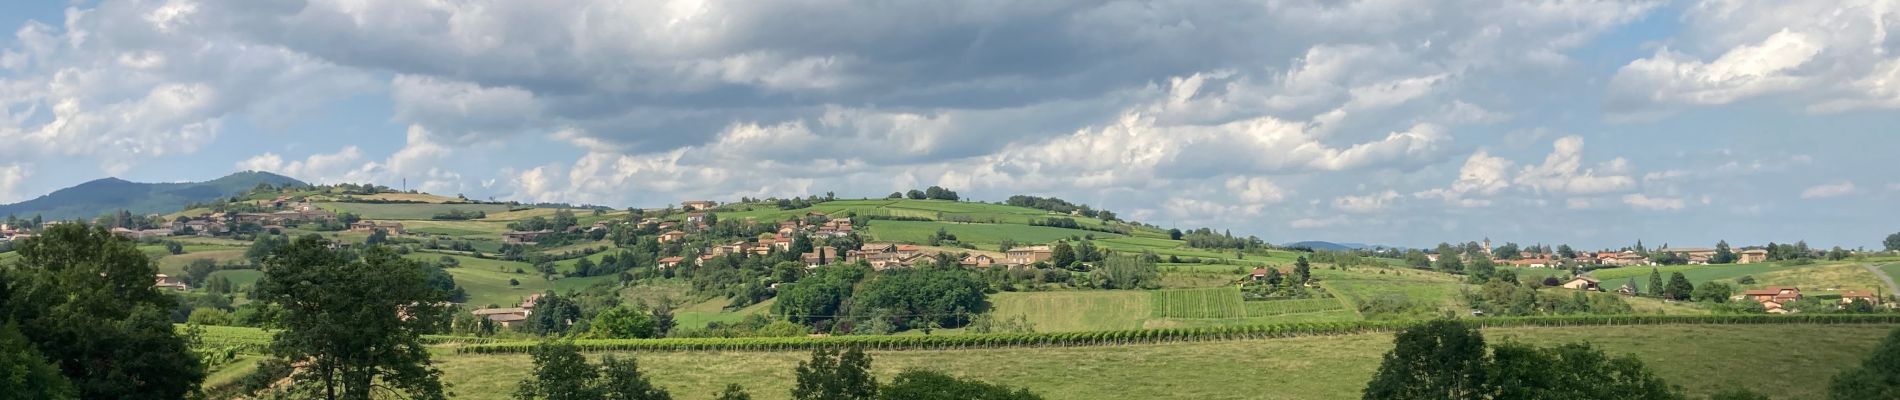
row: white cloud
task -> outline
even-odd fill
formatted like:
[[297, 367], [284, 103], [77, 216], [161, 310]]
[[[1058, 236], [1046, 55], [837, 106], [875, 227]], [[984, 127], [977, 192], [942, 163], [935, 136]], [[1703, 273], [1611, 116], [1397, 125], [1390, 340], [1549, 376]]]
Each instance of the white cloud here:
[[1623, 195], [1622, 201], [1626, 204], [1638, 209], [1666, 211], [1682, 210], [1685, 206], [1684, 199], [1677, 197], [1652, 197], [1645, 194], [1638, 193]]
[[[1629, 190], [1635, 186], [1635, 180], [1627, 176], [1613, 174], [1627, 170], [1627, 160], [1616, 158], [1596, 168], [1581, 169], [1583, 142], [1582, 137], [1573, 135], [1555, 140], [1553, 152], [1547, 156], [1543, 164], [1525, 166], [1512, 181], [1539, 193], [1548, 192], [1562, 194], [1597, 194]], [[1597, 174], [1599, 169], [1607, 173], [1602, 175]]]
[[1325, 228], [1340, 225], [1349, 222], [1344, 216], [1331, 216], [1322, 218], [1301, 218], [1289, 222], [1288, 226], [1295, 229], [1312, 229]]
[[1785, 30], [1769, 36], [1757, 44], [1739, 46], [1708, 62], [1696, 60], [1689, 56], [1664, 49], [1652, 57], [1633, 61], [1619, 70], [1612, 82], [1613, 90], [1651, 103], [1705, 105], [1724, 104], [1763, 94], [1799, 88], [1804, 84], [1804, 79], [1790, 72], [1810, 61], [1823, 50], [1825, 45], [1803, 33]]
[[1842, 181], [1842, 182], [1818, 185], [1806, 188], [1801, 194], [1800, 198], [1807, 199], [1816, 199], [1838, 197], [1856, 193], [1857, 189], [1854, 183], [1850, 181]]
[[1229, 178], [1226, 184], [1226, 188], [1237, 195], [1237, 198], [1244, 202], [1254, 204], [1266, 204], [1282, 202], [1285, 198], [1287, 193], [1266, 178], [1258, 177], [1244, 178], [1240, 177]]
[[29, 166], [18, 163], [11, 163], [0, 166], [0, 203], [9, 203], [23, 200], [22, 195], [18, 191], [26, 179], [32, 175], [32, 171]]
[[470, 82], [454, 81], [430, 76], [398, 75], [390, 82], [396, 120], [425, 125], [438, 131], [444, 131], [458, 138], [475, 139], [489, 139], [513, 133], [525, 127], [541, 114], [542, 105], [533, 93], [517, 87], [484, 87]]
[[[1661, 49], [1653, 57], [1637, 60], [1623, 67], [1612, 81], [1612, 107], [1619, 119], [1648, 118], [1667, 114], [1671, 105], [1719, 105], [1775, 93], [1774, 101], [1788, 103], [1815, 113], [1832, 113], [1864, 108], [1900, 108], [1900, 58], [1894, 57], [1889, 31], [1900, 10], [1892, 0], [1789, 1], [1704, 0], [1684, 9], [1682, 33], [1669, 46], [1683, 50]], [[1714, 56], [1709, 61], [1684, 52]]]
[[1342, 211], [1356, 213], [1375, 213], [1385, 210], [1391, 202], [1396, 201], [1400, 196], [1396, 191], [1387, 190], [1383, 192], [1359, 196], [1343, 196], [1334, 199], [1332, 206]]
[[1471, 155], [1459, 170], [1459, 177], [1447, 188], [1432, 189], [1415, 193], [1414, 196], [1421, 198], [1440, 198], [1451, 204], [1466, 207], [1488, 206], [1491, 201], [1472, 198], [1493, 196], [1509, 186], [1508, 170], [1515, 164], [1504, 158], [1490, 156], [1485, 150], [1479, 150]]
[[410, 182], [413, 189], [437, 193], [458, 193], [470, 188], [463, 182], [461, 173], [442, 165], [455, 151], [436, 141], [433, 134], [420, 126], [411, 125], [406, 134], [406, 145], [381, 162], [365, 160], [364, 152], [358, 146], [347, 146], [336, 152], [313, 154], [301, 160], [286, 160], [279, 154], [268, 152], [251, 157], [238, 163], [236, 167], [241, 170], [269, 171], [315, 183], [375, 183], [395, 186], [397, 182]]

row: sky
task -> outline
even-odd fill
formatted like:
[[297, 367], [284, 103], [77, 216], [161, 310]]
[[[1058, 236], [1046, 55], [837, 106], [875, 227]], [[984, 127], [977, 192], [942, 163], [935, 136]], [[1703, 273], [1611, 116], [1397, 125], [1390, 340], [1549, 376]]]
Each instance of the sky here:
[[495, 0], [103, 0], [0, 3], [0, 23], [15, 28], [0, 43], [0, 202], [16, 202], [107, 175], [145, 182], [205, 180], [242, 170], [272, 171], [315, 183], [366, 182], [483, 199], [652, 207], [690, 199], [820, 195], [879, 198], [893, 191], [941, 185], [972, 199], [998, 201], [1016, 193], [1059, 197], [1164, 227], [1214, 227], [1278, 242], [1321, 240], [1412, 246], [1483, 239], [1603, 248], [1633, 244], [1695, 246], [1805, 241], [1815, 246], [1874, 247], [1900, 224], [1900, 40], [1887, 32], [1900, 24], [1900, 0], [1770, 1], [1071, 1], [1067, 0], [918, 2], [818, 0], [679, 1]]

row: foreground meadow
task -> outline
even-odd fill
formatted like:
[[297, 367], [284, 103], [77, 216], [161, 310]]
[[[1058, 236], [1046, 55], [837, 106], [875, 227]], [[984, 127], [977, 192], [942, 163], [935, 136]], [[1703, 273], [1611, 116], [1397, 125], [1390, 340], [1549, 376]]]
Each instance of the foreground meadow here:
[[[871, 351], [875, 372], [886, 378], [904, 369], [923, 368], [1005, 384], [1023, 386], [1052, 399], [1162, 398], [1183, 399], [1353, 399], [1376, 369], [1382, 354], [1391, 348], [1390, 333], [1335, 336], [1114, 346], [928, 351]], [[1540, 345], [1590, 341], [1610, 354], [1634, 354], [1670, 383], [1682, 385], [1692, 395], [1703, 396], [1728, 388], [1747, 388], [1779, 399], [1821, 398], [1830, 377], [1860, 360], [1894, 325], [1656, 325], [1652, 326], [1501, 328], [1485, 330], [1490, 343], [1512, 341]], [[656, 383], [667, 388], [679, 399], [707, 399], [728, 383], [743, 383], [759, 399], [787, 399], [796, 365], [810, 354], [802, 351], [778, 352], [658, 352], [634, 354]], [[527, 355], [472, 355], [439, 352], [436, 361], [459, 399], [506, 399], [533, 365]], [[1773, 362], [1776, 374], [1734, 373], [1740, 364]]]

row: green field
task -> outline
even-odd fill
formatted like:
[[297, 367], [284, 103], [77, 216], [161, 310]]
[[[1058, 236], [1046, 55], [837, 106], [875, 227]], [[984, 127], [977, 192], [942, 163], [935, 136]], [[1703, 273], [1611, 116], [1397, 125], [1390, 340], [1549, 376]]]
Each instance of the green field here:
[[237, 269], [235, 270], [221, 270], [211, 273], [207, 279], [213, 278], [221, 276], [230, 281], [234, 290], [255, 284], [255, 282], [264, 276], [264, 272], [252, 269]]
[[[1790, 280], [1784, 283], [1769, 280], [1777, 276], [1769, 274], [1784, 271], [1796, 271], [1791, 274], [1778, 274], [1784, 278], [1798, 277], [1810, 269], [1829, 266], [1854, 264], [1828, 263], [1818, 263], [1806, 265], [1792, 265], [1780, 262], [1771, 263], [1704, 265], [1689, 265], [1653, 267], [1666, 281], [1675, 272], [1681, 272], [1694, 284], [1720, 280], [1732, 283], [1736, 279], [1745, 276], [1754, 276], [1757, 280], [1757, 287], [1771, 285], [1798, 285], [1804, 282]], [[1600, 280], [1604, 288], [1612, 290], [1633, 280], [1634, 285], [1640, 289], [1646, 288], [1652, 267], [1624, 267], [1592, 271], [1590, 275]], [[1877, 278], [1873, 278], [1871, 274], [1865, 274], [1865, 279], [1876, 279], [1876, 281], [1862, 283], [1868, 285], [1878, 285]], [[1879, 286], [1866, 286], [1867, 289]], [[1855, 266], [1856, 269], [1865, 269]]]
[[[1194, 399], [1356, 399], [1384, 353], [1391, 348], [1391, 334], [1377, 334], [1093, 347], [1063, 347], [933, 351], [871, 351], [874, 370], [883, 380], [904, 369], [921, 368], [1026, 388], [1052, 399], [1167, 398]], [[1485, 330], [1490, 343], [1511, 341], [1544, 346], [1587, 341], [1614, 355], [1633, 354], [1668, 382], [1684, 387], [1697, 398], [1728, 388], [1745, 388], [1784, 399], [1821, 398], [1831, 375], [1858, 363], [1894, 326], [1844, 325], [1653, 325], [1620, 327], [1499, 328]], [[777, 352], [654, 352], [635, 355], [656, 384], [670, 390], [675, 398], [707, 398], [729, 383], [741, 383], [758, 399], [787, 399], [796, 364], [810, 357], [808, 351]], [[530, 371], [528, 355], [439, 354], [436, 361], [458, 399], [505, 399]], [[1736, 373], [1739, 366], [1765, 359], [1777, 360], [1774, 374]]]
[[[552, 289], [561, 292], [581, 289], [602, 282], [617, 282], [618, 277], [608, 276], [565, 278], [550, 281], [545, 279], [533, 270], [532, 266], [522, 263], [461, 256], [449, 256], [460, 262], [460, 267], [446, 269], [467, 293], [468, 297], [464, 303], [476, 307], [492, 304], [507, 307], [517, 303], [528, 295]], [[430, 253], [415, 253], [407, 257], [432, 263], [445, 255]], [[519, 281], [519, 286], [510, 286], [510, 278]], [[518, 268], [525, 272], [519, 274], [512, 272]]]
[[510, 206], [503, 204], [417, 204], [395, 203], [391, 204], [316, 202], [318, 207], [340, 213], [346, 212], [358, 215], [363, 219], [380, 220], [430, 220], [434, 215], [454, 210], [461, 210], [465, 212], [482, 212], [490, 214], [507, 212]]
[[[247, 251], [241, 248], [235, 249], [230, 247], [218, 246], [216, 247], [203, 248], [180, 255], [167, 255], [158, 259], [157, 266], [160, 273], [177, 276], [184, 274], [184, 268], [196, 260], [209, 260], [222, 264], [246, 260], [243, 254]], [[188, 249], [199, 246], [187, 246]]]

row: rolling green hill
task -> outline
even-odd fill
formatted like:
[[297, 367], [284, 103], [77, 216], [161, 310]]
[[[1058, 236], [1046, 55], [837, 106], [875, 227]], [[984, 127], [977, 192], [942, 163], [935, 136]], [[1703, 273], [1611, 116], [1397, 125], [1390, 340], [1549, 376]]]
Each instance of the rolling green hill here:
[[272, 173], [247, 171], [204, 182], [160, 183], [141, 183], [112, 178], [103, 178], [53, 192], [35, 199], [13, 204], [0, 205], [0, 215], [13, 215], [29, 218], [34, 215], [57, 220], [94, 217], [101, 214], [123, 210], [136, 214], [167, 213], [178, 211], [190, 203], [210, 201], [243, 193], [261, 184], [282, 185], [287, 184], [304, 185], [301, 181]]

